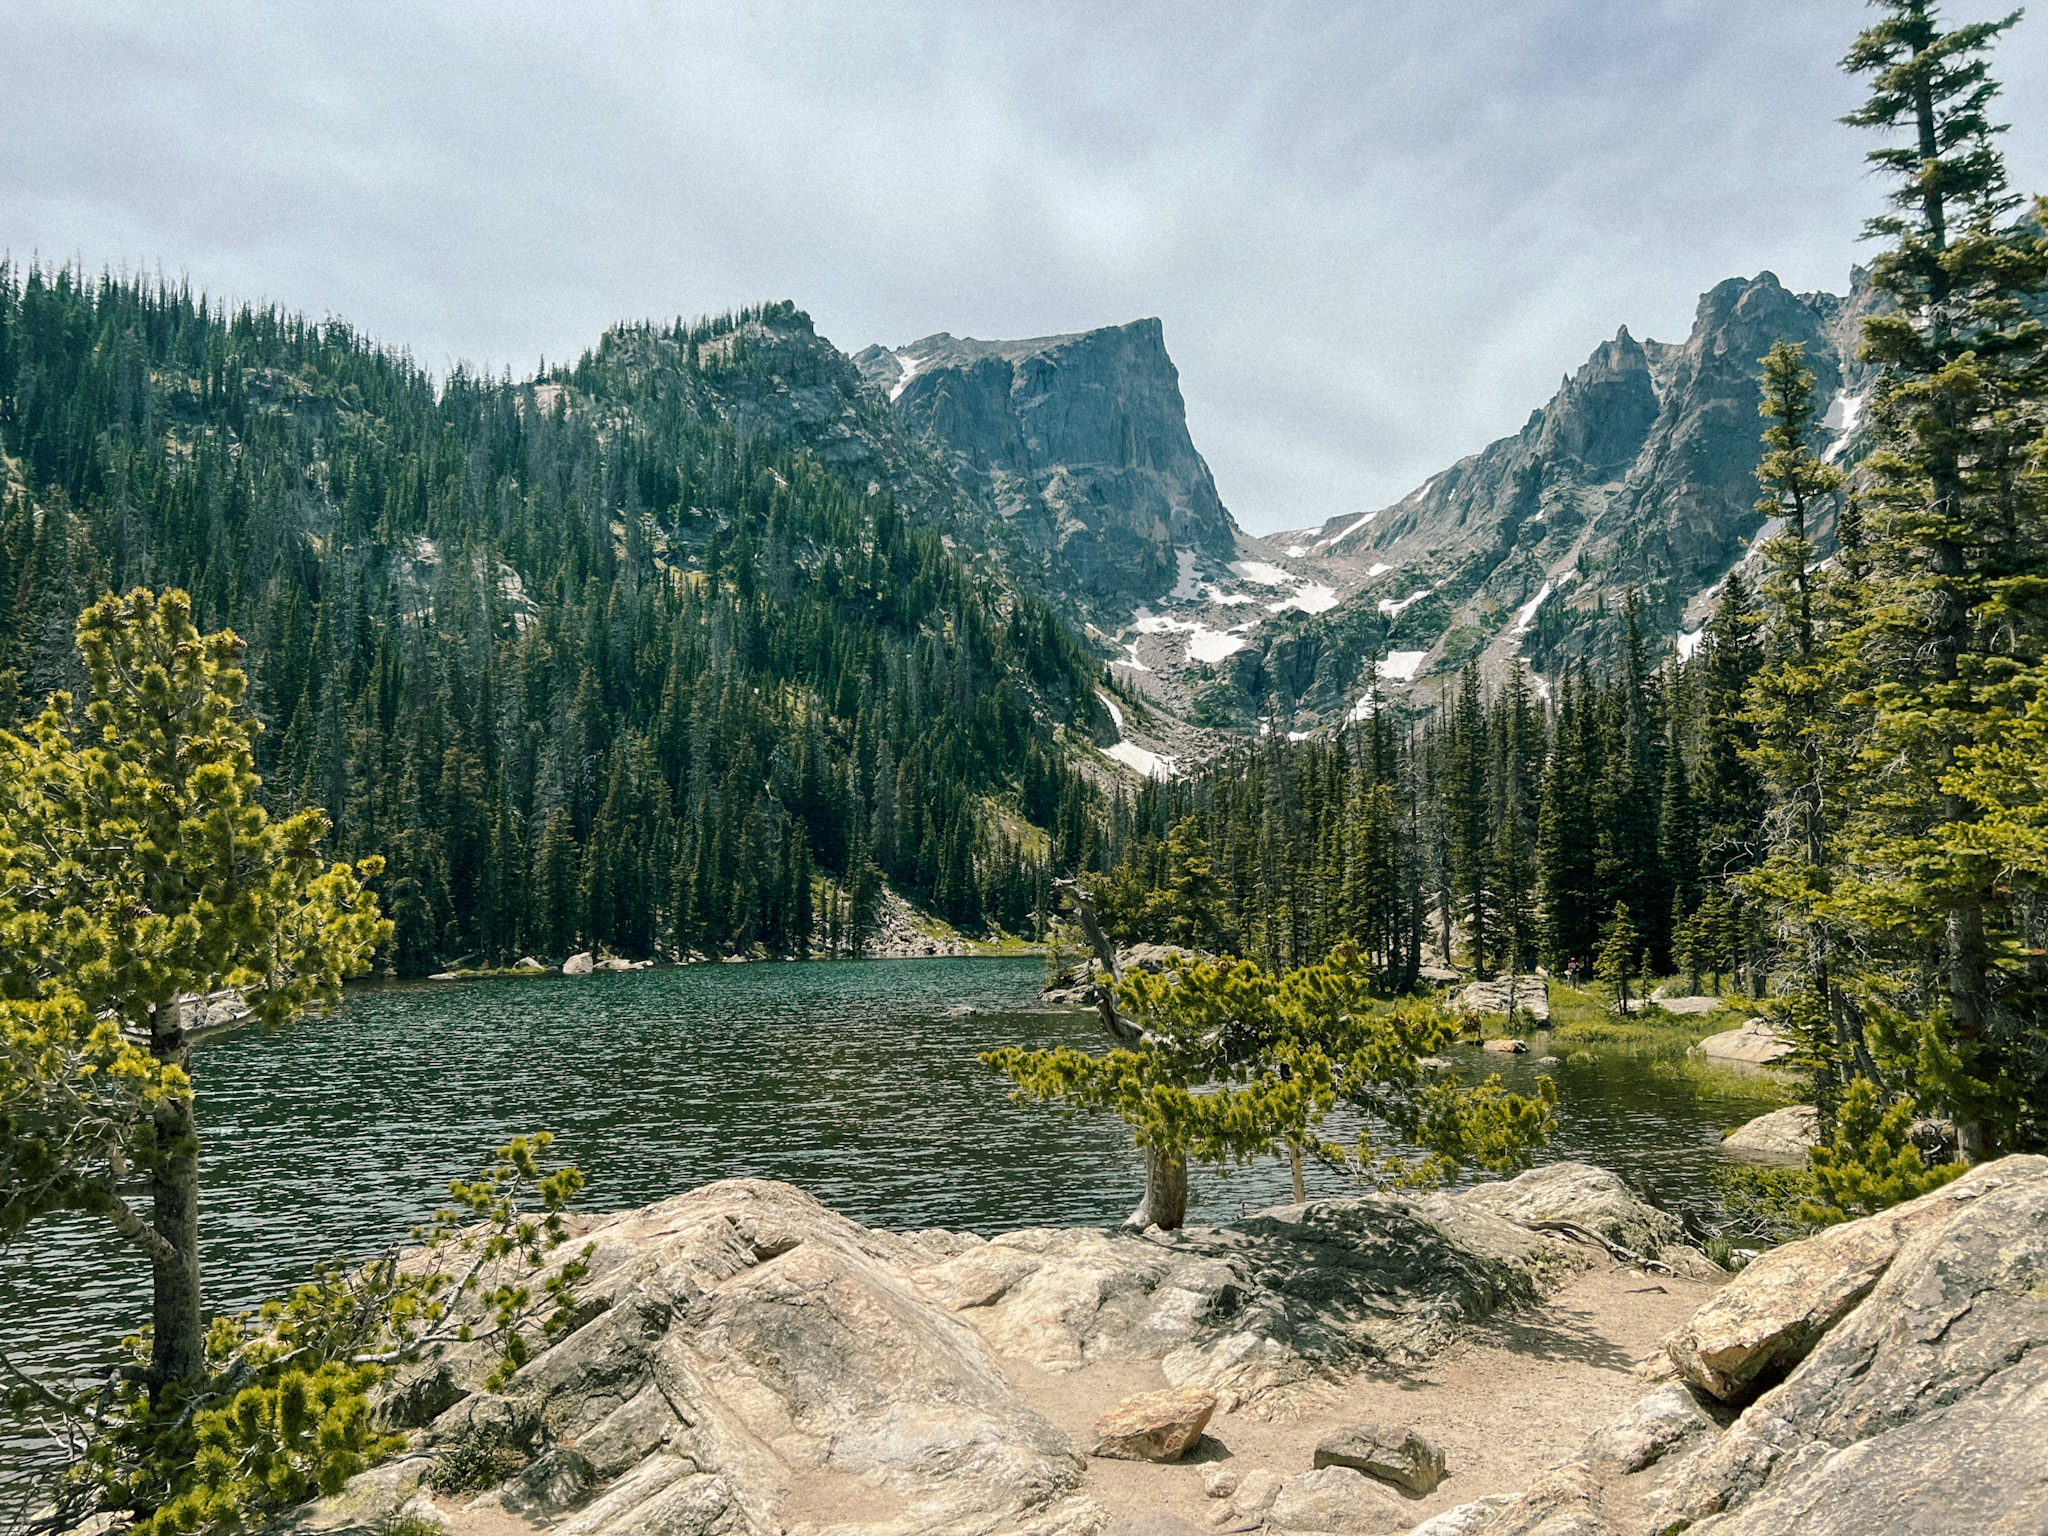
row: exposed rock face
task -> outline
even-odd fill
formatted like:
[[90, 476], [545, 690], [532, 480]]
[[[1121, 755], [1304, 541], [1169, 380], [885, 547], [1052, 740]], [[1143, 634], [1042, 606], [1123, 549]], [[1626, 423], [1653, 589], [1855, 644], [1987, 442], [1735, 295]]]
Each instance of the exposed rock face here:
[[1133, 1394], [1097, 1420], [1091, 1454], [1116, 1459], [1165, 1462], [1178, 1461], [1200, 1438], [1219, 1402], [1215, 1394], [1192, 1388]]
[[1383, 1485], [1349, 1466], [1332, 1466], [1286, 1478], [1268, 1510], [1269, 1525], [1283, 1532], [1327, 1533], [1331, 1536], [1383, 1536], [1407, 1530], [1413, 1524], [1400, 1497]]
[[[1453, 997], [1453, 1007], [1479, 1013], [1507, 1013], [1510, 1001], [1510, 983], [1504, 980], [1485, 982], [1474, 982], [1460, 989]], [[1517, 1016], [1525, 1015], [1538, 1021], [1548, 1021], [1550, 1017], [1547, 982], [1539, 977], [1518, 977], [1512, 985], [1512, 1003]]]
[[[1553, 676], [1560, 660], [1611, 645], [1628, 593], [1641, 596], [1648, 632], [1669, 637], [1698, 627], [1725, 572], [1755, 557], [1763, 521], [1754, 509], [1761, 426], [1756, 413], [1760, 359], [1779, 340], [1802, 344], [1834, 436], [1825, 451], [1854, 458], [1869, 369], [1853, 359], [1862, 320], [1876, 302], [1862, 272], [1852, 275], [1852, 295], [1794, 294], [1767, 272], [1723, 282], [1702, 296], [1691, 333], [1681, 345], [1638, 341], [1625, 329], [1599, 347], [1521, 429], [1438, 473], [1392, 506], [1266, 541], [1272, 554], [1298, 553], [1290, 568], [1339, 581], [1342, 604], [1283, 630], [1269, 624], [1231, 663], [1254, 708], [1335, 718], [1357, 705], [1367, 656], [1413, 656], [1396, 678], [1417, 678], [1480, 653], [1496, 675], [1515, 655]], [[1809, 532], [1824, 548], [1833, 533], [1824, 518]]]
[[1767, 1156], [1803, 1159], [1807, 1151], [1818, 1143], [1817, 1111], [1811, 1105], [1790, 1105], [1756, 1118], [1729, 1134], [1722, 1142], [1724, 1148]]
[[595, 956], [589, 952], [580, 952], [569, 956], [563, 962], [561, 971], [564, 976], [575, 976], [591, 974], [595, 967]]
[[941, 455], [970, 499], [1002, 520], [1028, 551], [1057, 568], [1049, 584], [1102, 600], [1154, 600], [1172, 591], [1200, 565], [1218, 568], [1235, 557], [1237, 531], [1217, 494], [1212, 476], [1189, 437], [1178, 379], [1156, 318], [1088, 332], [1011, 342], [987, 342], [936, 334], [892, 351], [871, 346], [853, 359], [868, 382], [889, 396], [899, 417]]
[[1725, 1401], [1743, 1401], [1805, 1357], [1816, 1341], [1869, 1295], [1911, 1235], [1941, 1222], [1980, 1197], [1983, 1178], [2002, 1182], [2004, 1176], [1977, 1170], [1954, 1183], [1866, 1219], [1830, 1228], [1803, 1242], [1789, 1244], [1760, 1256], [1670, 1339], [1667, 1350], [1682, 1377]]
[[966, 1316], [996, 1350], [1055, 1373], [1100, 1360], [1161, 1359], [1169, 1383], [1249, 1397], [1319, 1381], [1374, 1360], [1418, 1361], [1444, 1345], [1464, 1322], [1539, 1293], [1582, 1259], [1548, 1239], [1479, 1211], [1470, 1192], [1453, 1197], [1375, 1197], [1272, 1208], [1224, 1229], [1193, 1228], [1142, 1238], [1083, 1229], [1030, 1229], [975, 1244], [918, 1275], [922, 1290], [941, 1305]]
[[[1898, 1536], [1926, 1532], [2036, 1532], [2048, 1528], [2048, 1182], [2048, 1157], [2015, 1156], [1982, 1166], [1928, 1196], [1765, 1255], [1705, 1306], [1671, 1342], [1671, 1357], [1702, 1390], [1662, 1387], [1523, 1494], [1456, 1526], [1458, 1536], [1531, 1536], [1568, 1531], [1626, 1536], [1785, 1536]], [[1726, 1428], [1722, 1396], [1755, 1398]]]
[[1478, 1185], [1458, 1198], [1469, 1207], [1521, 1223], [1566, 1222], [1590, 1228], [1642, 1257], [1652, 1258], [1681, 1240], [1684, 1231], [1677, 1219], [1638, 1200], [1619, 1177], [1609, 1171], [1577, 1163], [1560, 1163], [1533, 1169], [1510, 1181]]
[[[1099, 1359], [1156, 1361], [1190, 1404], [1273, 1398], [1377, 1360], [1418, 1360], [1450, 1340], [1461, 1324], [1538, 1294], [1584, 1260], [1568, 1247], [1485, 1212], [1480, 1191], [1417, 1199], [1379, 1196], [1274, 1208], [1231, 1227], [1145, 1237], [1044, 1229], [986, 1239], [938, 1230], [900, 1236], [858, 1227], [785, 1184], [734, 1179], [593, 1224], [588, 1320], [531, 1361], [501, 1393], [483, 1389], [489, 1363], [477, 1346], [457, 1346], [388, 1386], [386, 1421], [425, 1425], [415, 1457], [368, 1473], [308, 1516], [323, 1527], [377, 1528], [417, 1488], [432, 1453], [470, 1437], [518, 1450], [529, 1464], [483, 1501], [556, 1524], [563, 1536], [626, 1532], [761, 1535], [822, 1525], [863, 1536], [1082, 1536], [1103, 1524], [1099, 1508], [1078, 1494], [1080, 1449], [1012, 1390], [1002, 1358], [1057, 1372]], [[1262, 1486], [1251, 1475], [1231, 1496], [1349, 1522], [1294, 1530], [1393, 1531], [1413, 1522], [1380, 1517], [1401, 1500], [1347, 1467]], [[1554, 1209], [1566, 1183], [1596, 1197], [1574, 1217], [1591, 1224], [1610, 1214], [1615, 1192], [1584, 1168], [1539, 1202]], [[817, 1501], [845, 1498], [866, 1512], [855, 1518]], [[1198, 1436], [1200, 1414], [1175, 1419]]]

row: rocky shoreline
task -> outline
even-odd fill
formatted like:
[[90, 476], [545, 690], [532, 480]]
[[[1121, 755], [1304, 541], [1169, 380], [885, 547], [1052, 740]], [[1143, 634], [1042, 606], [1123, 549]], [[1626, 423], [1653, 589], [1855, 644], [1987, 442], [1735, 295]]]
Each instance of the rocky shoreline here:
[[[479, 1352], [458, 1346], [395, 1381], [378, 1412], [409, 1431], [414, 1450], [297, 1515], [295, 1529], [372, 1535], [402, 1510], [463, 1536], [550, 1529], [568, 1536], [1185, 1536], [1207, 1530], [1443, 1536], [1776, 1536], [1779, 1532], [2040, 1531], [2048, 1520], [2048, 1158], [2014, 1157], [1984, 1166], [1925, 1198], [1772, 1252], [1732, 1280], [1679, 1241], [1679, 1226], [1600, 1169], [1564, 1163], [1453, 1195], [1376, 1195], [1272, 1208], [1228, 1227], [1137, 1234], [1085, 1229], [892, 1233], [859, 1227], [787, 1184], [733, 1179], [594, 1222], [586, 1320], [493, 1393]], [[1124, 1458], [1086, 1430], [1099, 1414], [1169, 1388], [1202, 1411], [1181, 1466]], [[1407, 1443], [1387, 1412], [1422, 1422], [1444, 1482], [1422, 1495], [1329, 1446]], [[427, 1493], [423, 1480], [453, 1452], [484, 1445], [503, 1453], [505, 1476], [463, 1494]]]

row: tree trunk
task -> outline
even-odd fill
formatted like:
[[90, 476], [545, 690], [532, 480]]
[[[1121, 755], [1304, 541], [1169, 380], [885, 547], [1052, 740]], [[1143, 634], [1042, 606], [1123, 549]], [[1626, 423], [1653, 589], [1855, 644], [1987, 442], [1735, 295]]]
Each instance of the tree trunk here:
[[1292, 1179], [1293, 1199], [1296, 1205], [1305, 1203], [1306, 1195], [1303, 1162], [1299, 1145], [1290, 1143], [1288, 1147]]
[[1166, 1231], [1176, 1230], [1185, 1224], [1188, 1195], [1188, 1173], [1185, 1155], [1148, 1146], [1146, 1152], [1146, 1189], [1142, 1201], [1124, 1222], [1125, 1227], [1140, 1231], [1155, 1225]]
[[[165, 1391], [204, 1373], [205, 1343], [198, 1244], [199, 1171], [195, 1118], [190, 1104], [167, 1104], [155, 1113], [156, 1151], [152, 1166], [153, 1231], [171, 1247], [168, 1254], [153, 1254], [152, 1348], [148, 1379], [153, 1401], [160, 1401]], [[183, 1024], [185, 1008], [182, 1001], [160, 1012], [152, 1027], [151, 1053], [158, 1062], [188, 1068], [189, 1047]]]

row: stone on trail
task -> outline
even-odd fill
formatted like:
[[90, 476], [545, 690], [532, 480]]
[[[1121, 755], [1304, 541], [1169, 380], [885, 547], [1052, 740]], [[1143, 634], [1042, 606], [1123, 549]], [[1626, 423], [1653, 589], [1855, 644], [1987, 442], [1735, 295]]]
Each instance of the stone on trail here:
[[561, 973], [565, 976], [591, 975], [595, 965], [595, 956], [590, 952], [580, 952], [571, 955], [562, 963]]
[[1640, 1400], [1619, 1419], [1596, 1434], [1588, 1447], [1591, 1456], [1617, 1463], [1624, 1473], [1635, 1473], [1653, 1464], [1691, 1437], [1716, 1430], [1717, 1425], [1686, 1385], [1671, 1382]]
[[1269, 1529], [1333, 1536], [1387, 1536], [1408, 1531], [1415, 1522], [1401, 1496], [1349, 1466], [1332, 1466], [1286, 1478], [1268, 1511]]
[[1756, 1118], [1727, 1135], [1722, 1144], [1726, 1149], [1764, 1155], [1803, 1159], [1808, 1151], [1818, 1143], [1816, 1110], [1811, 1105], [1790, 1105]]
[[1162, 1462], [1178, 1461], [1200, 1438], [1219, 1401], [1215, 1393], [1184, 1387], [1131, 1395], [1097, 1419], [1092, 1455], [1105, 1458]]
[[1332, 1466], [1348, 1466], [1380, 1481], [1393, 1484], [1419, 1496], [1432, 1493], [1445, 1474], [1445, 1458], [1439, 1446], [1407, 1426], [1387, 1426], [1372, 1422], [1347, 1427], [1316, 1445], [1313, 1464], [1317, 1470]]

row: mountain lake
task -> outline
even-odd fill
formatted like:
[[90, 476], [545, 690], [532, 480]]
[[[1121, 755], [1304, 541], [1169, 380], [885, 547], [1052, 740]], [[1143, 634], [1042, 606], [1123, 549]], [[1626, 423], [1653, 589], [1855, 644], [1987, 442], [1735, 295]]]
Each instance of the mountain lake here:
[[[204, 1273], [211, 1308], [237, 1310], [285, 1292], [323, 1259], [366, 1259], [401, 1241], [493, 1147], [518, 1132], [553, 1130], [557, 1159], [578, 1163], [589, 1179], [579, 1207], [599, 1211], [642, 1205], [716, 1179], [744, 1176], [789, 1180], [858, 1222], [903, 1230], [939, 1226], [989, 1233], [1032, 1225], [1113, 1225], [1141, 1193], [1142, 1165], [1119, 1121], [1011, 1101], [1008, 1081], [980, 1065], [976, 1053], [999, 1045], [1102, 1047], [1093, 1013], [1041, 1007], [1039, 959], [933, 959], [799, 964], [710, 965], [585, 976], [352, 986], [341, 1008], [272, 1033], [246, 1029], [195, 1051], [204, 1174]], [[1548, 1071], [1560, 1087], [1559, 1132], [1537, 1161], [1583, 1160], [1616, 1170], [1652, 1200], [1699, 1222], [1715, 1210], [1707, 1173], [1723, 1159], [1720, 1134], [1779, 1101], [1731, 1074], [1704, 1085], [1667, 1064], [1620, 1052], [1580, 1052], [1545, 1065], [1461, 1046], [1448, 1053], [1470, 1080], [1495, 1070], [1518, 1089]], [[99, 1219], [46, 1217], [0, 1259], [0, 1337], [10, 1358], [37, 1371], [105, 1369], [110, 1344], [147, 1317], [147, 1265]], [[1214, 1224], [1290, 1197], [1285, 1163], [1270, 1158], [1247, 1168], [1193, 1173], [1190, 1221]], [[1344, 1177], [1311, 1164], [1311, 1194], [1352, 1193]]]

